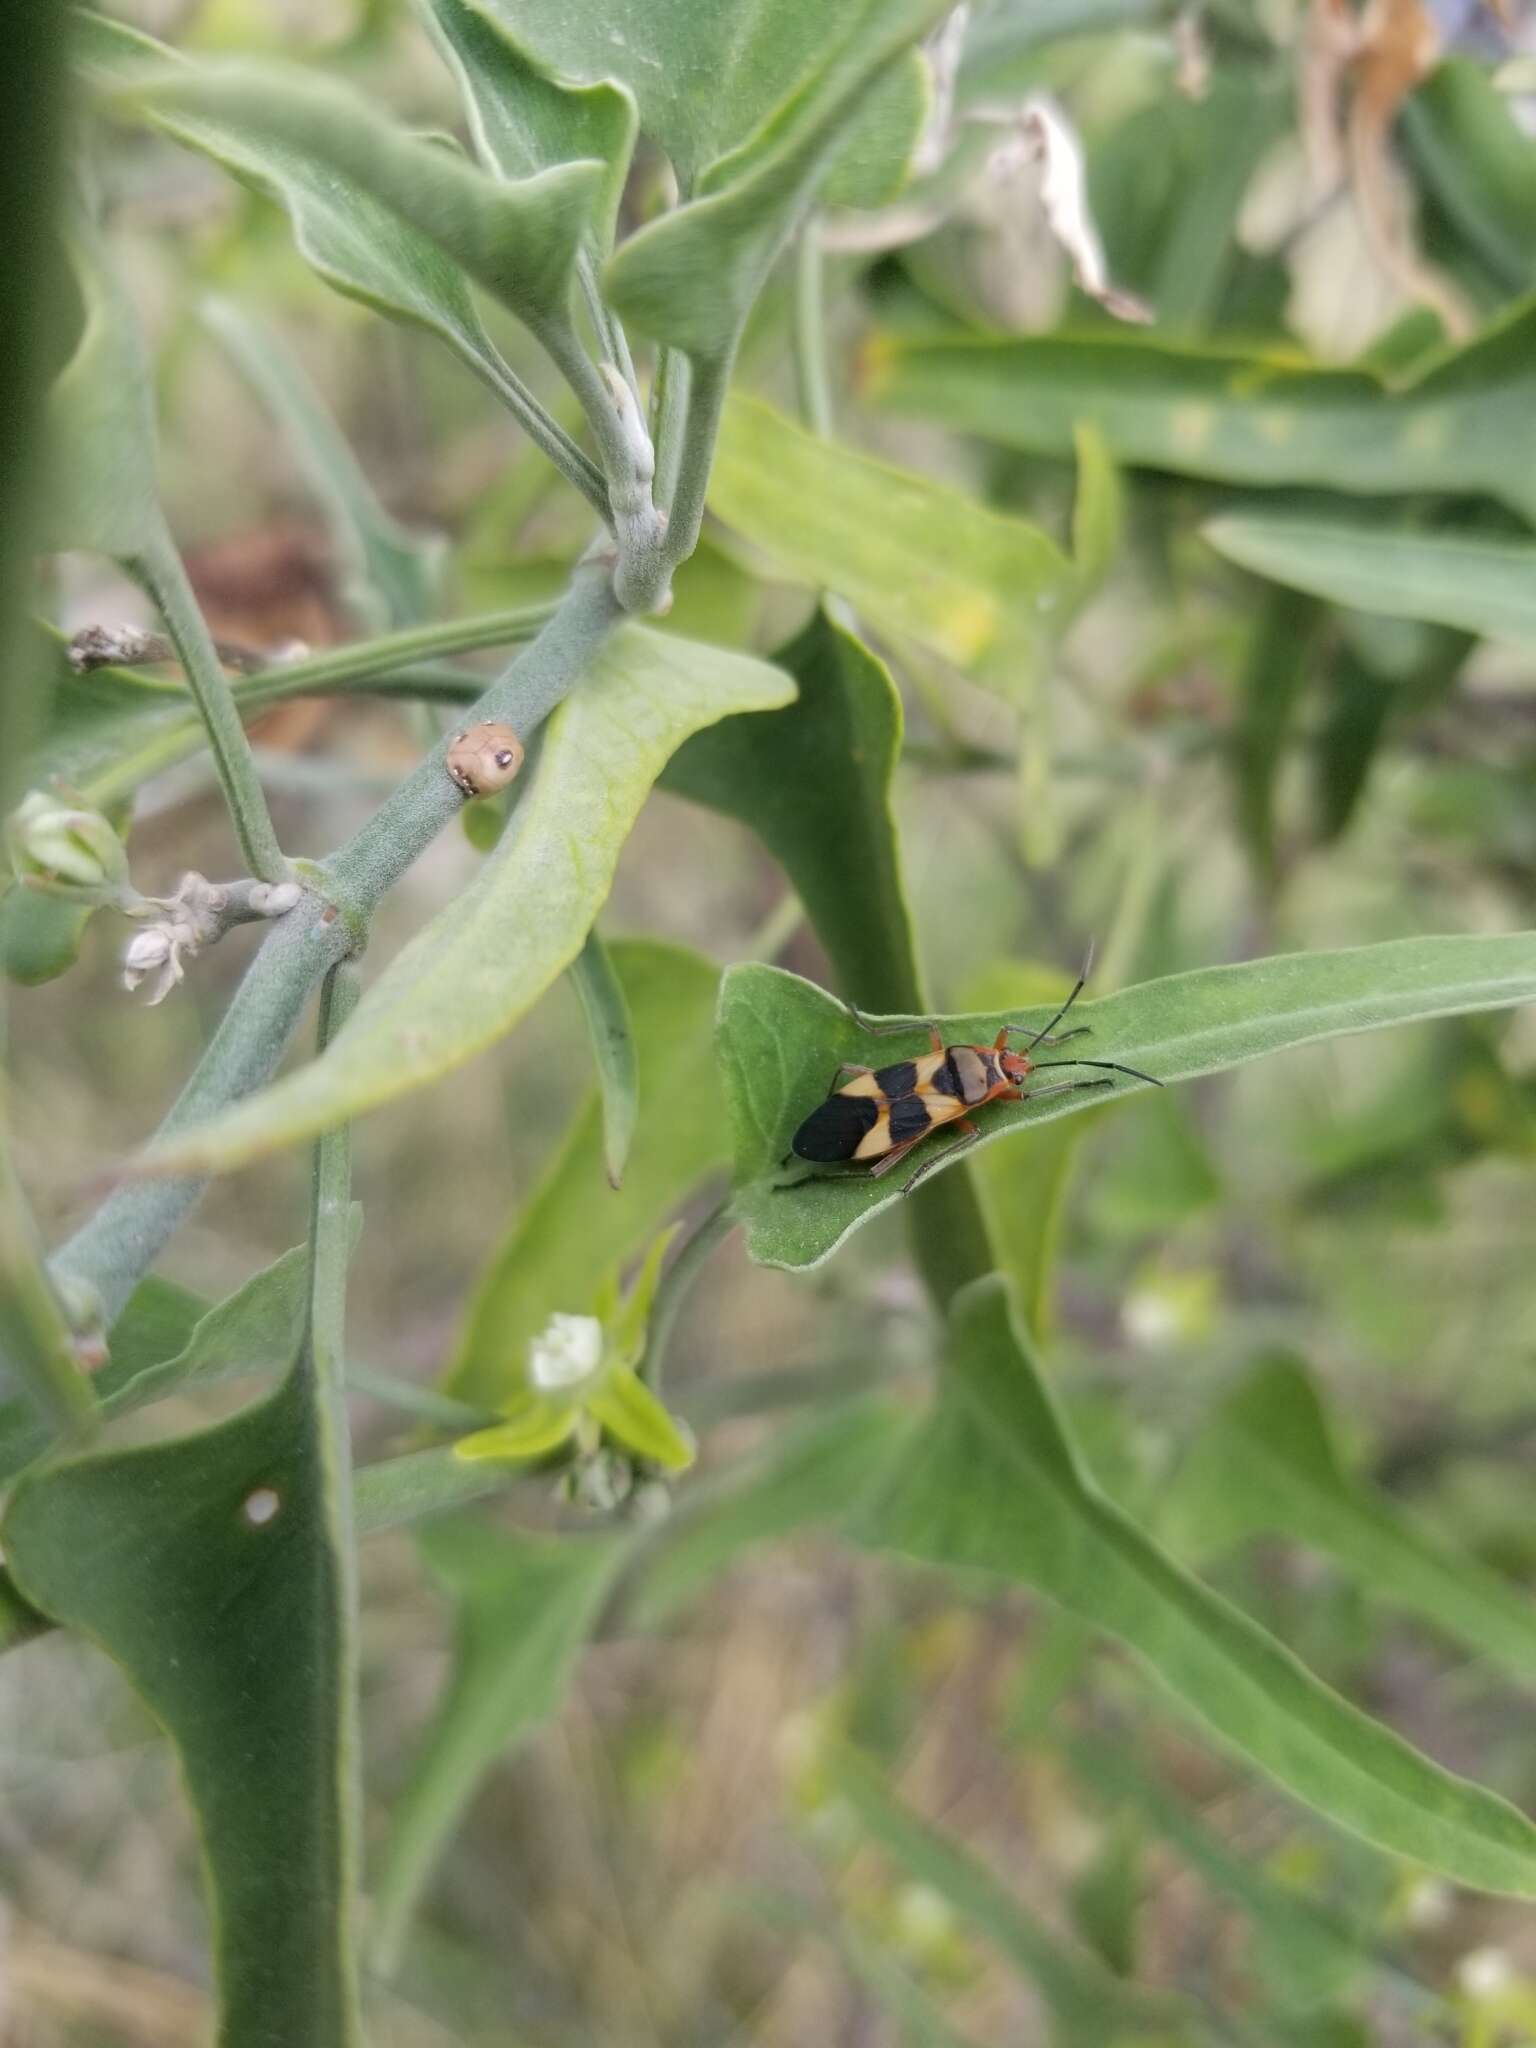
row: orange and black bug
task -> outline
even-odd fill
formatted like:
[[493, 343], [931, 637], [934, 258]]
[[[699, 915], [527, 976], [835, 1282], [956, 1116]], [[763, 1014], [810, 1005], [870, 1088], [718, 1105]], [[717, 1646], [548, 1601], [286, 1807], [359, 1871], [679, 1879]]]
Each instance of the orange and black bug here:
[[[929, 1024], [931, 1051], [875, 1070], [844, 1061], [834, 1073], [828, 1097], [801, 1123], [792, 1140], [791, 1156], [817, 1164], [847, 1163], [866, 1166], [871, 1178], [887, 1174], [933, 1130], [954, 1122], [960, 1141], [918, 1168], [903, 1190], [910, 1193], [929, 1172], [982, 1135], [968, 1114], [991, 1101], [1037, 1100], [1054, 1093], [1114, 1085], [1110, 1080], [1079, 1080], [1028, 1091], [1022, 1085], [1033, 1073], [1055, 1067], [1080, 1066], [1102, 1069], [1161, 1086], [1156, 1078], [1114, 1061], [1086, 1059], [1035, 1061], [1030, 1056], [1039, 1044], [1056, 1045], [1089, 1030], [1085, 1026], [1054, 1039], [1051, 1035], [1083, 989], [1088, 970], [1086, 964], [1066, 1002], [1043, 1029], [1033, 1034], [1022, 1051], [1008, 1050], [1009, 1037], [1024, 1034], [1025, 1027], [1003, 1026], [993, 1043], [946, 1045], [937, 1024]], [[854, 1020], [873, 1035], [893, 1035], [919, 1028], [905, 1024], [875, 1026], [853, 1009]]]

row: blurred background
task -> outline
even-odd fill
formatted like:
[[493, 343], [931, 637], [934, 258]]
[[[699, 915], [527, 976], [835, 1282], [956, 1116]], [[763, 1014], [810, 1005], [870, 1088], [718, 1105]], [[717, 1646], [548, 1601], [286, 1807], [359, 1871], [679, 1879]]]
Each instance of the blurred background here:
[[[369, 1991], [378, 2043], [697, 2048], [1109, 2039], [1062, 2017], [1075, 1958], [1196, 1996], [1220, 2040], [1403, 2044], [1536, 2042], [1536, 1922], [1519, 1906], [1460, 1895], [1342, 1837], [1196, 1742], [1129, 1661], [1028, 1596], [963, 1586], [806, 1536], [757, 1548], [647, 1632], [620, 1626], [590, 1648], [560, 1719], [487, 1779], [428, 1896], [397, 1984]], [[907, 883], [936, 1009], [1034, 1001], [1065, 985], [1095, 935], [1097, 989], [1274, 951], [1530, 925], [1536, 866], [1536, 705], [1529, 652], [1299, 597], [1234, 569], [1199, 534], [1223, 487], [1142, 468], [1126, 479], [1126, 533], [1109, 578], [1060, 651], [1045, 737], [934, 660], [895, 648], [912, 743], [897, 788]], [[1447, 1543], [1526, 1587], [1536, 1572], [1536, 1020], [1518, 1015], [1346, 1040], [1099, 1115], [1069, 1158], [1028, 1136], [985, 1153], [986, 1191], [1011, 1241], [1024, 1242], [1067, 1171], [1049, 1310], [1051, 1372], [1118, 1498], [1149, 1503], [1261, 1356], [1302, 1359], [1333, 1417], [1344, 1462]], [[1001, 0], [973, 11], [960, 103], [1052, 92], [1081, 132], [1112, 277], [1158, 310], [1158, 338], [1408, 366], [1512, 306], [1536, 262], [1536, 57], [1518, 9], [1387, 7], [1351, 92], [1379, 96], [1340, 193], [1318, 207], [1304, 184], [1318, 80], [1302, 6], [1227, 0], [1177, 13], [1142, 0]], [[263, 649], [369, 631], [301, 462], [200, 308], [211, 292], [260, 320], [307, 373], [394, 518], [447, 544], [441, 614], [516, 604], [558, 590], [590, 515], [442, 348], [322, 289], [272, 206], [161, 137], [102, 125], [90, 150], [118, 266], [155, 337], [166, 503], [215, 632]], [[196, 1841], [165, 1745], [102, 1657], [49, 1639], [0, 1670], [0, 2036], [10, 2048], [180, 2048], [209, 2026]], [[443, 1371], [475, 1276], [553, 1154], [591, 1082], [575, 996], [563, 985], [493, 1054], [360, 1126], [351, 1346], [363, 1369], [423, 1384]], [[878, 333], [1108, 326], [1080, 299], [1029, 195], [959, 144], [901, 219], [831, 223], [825, 277], [838, 434], [1068, 535], [1073, 469], [878, 410], [863, 395]], [[680, 1324], [668, 1388], [704, 1437], [702, 1486], [862, 1383], [921, 1386], [932, 1344], [900, 1228], [884, 1217], [808, 1278], [751, 1268], [733, 1239], [715, 1255]], [[84, 1212], [88, 1178], [151, 1132], [226, 1005], [256, 937], [234, 933], [160, 1009], [119, 990], [120, 926], [98, 916], [73, 973], [11, 1002], [18, 1165], [53, 1240]], [[1202, 1569], [1333, 1685], [1445, 1763], [1532, 1805], [1531, 1689], [1290, 1531], [1213, 1553]], [[603, 927], [829, 977], [778, 870], [743, 829], [659, 792], [627, 847]], [[138, 0], [118, 17], [189, 48], [313, 56], [419, 127], [461, 130], [452, 82], [396, 0]], [[345, 839], [423, 745], [421, 713], [360, 698], [285, 705], [257, 729], [282, 842], [314, 851]], [[364, 1705], [370, 1826], [379, 1837], [449, 1665], [447, 1613], [403, 1535], [364, 1550]], [[170, 1249], [162, 1270], [217, 1298], [302, 1237], [306, 1166], [293, 1156], [220, 1183]], [[713, 521], [668, 627], [769, 651], [805, 617], [813, 598]], [[878, 1846], [817, 1770], [829, 1728], [885, 1762], [904, 1801], [999, 1877], [1019, 1920], [966, 1894], [940, 1860]], [[212, 774], [190, 763], [148, 786], [135, 813], [134, 881], [155, 894], [231, 858]], [[378, 918], [366, 974], [465, 882], [480, 856], [454, 831], [409, 873]], [[96, 562], [61, 559], [49, 601], [65, 629], [143, 616]], [[756, 316], [740, 379], [792, 410], [787, 278]], [[360, 1459], [409, 1443], [410, 1419], [360, 1397]], [[1430, 507], [1443, 522], [1498, 533], [1516, 521], [1449, 488]], [[537, 350], [503, 321], [496, 341], [551, 406], [562, 399]], [[236, 1406], [229, 1391], [141, 1417], [146, 1435]], [[1181, 2040], [1149, 2023], [1114, 2039]]]

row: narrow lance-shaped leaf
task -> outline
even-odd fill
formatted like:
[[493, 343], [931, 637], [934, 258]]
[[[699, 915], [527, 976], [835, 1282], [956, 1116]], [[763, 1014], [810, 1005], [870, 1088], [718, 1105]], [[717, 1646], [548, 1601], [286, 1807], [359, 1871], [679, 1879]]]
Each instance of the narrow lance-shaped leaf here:
[[991, 1279], [966, 1290], [954, 1304], [948, 1362], [933, 1423], [854, 1529], [863, 1540], [937, 1564], [984, 1570], [1023, 1580], [1129, 1646], [1190, 1713], [1230, 1748], [1339, 1825], [1462, 1883], [1497, 1892], [1536, 1897], [1536, 1826], [1497, 1796], [1446, 1772], [1333, 1693], [1252, 1621], [1183, 1571], [1099, 1491], [1087, 1474], [1011, 1320], [1002, 1283]]
[[89, 16], [82, 27], [84, 57], [103, 88], [270, 192], [291, 211], [304, 253], [339, 288], [431, 327], [482, 364], [489, 353], [465, 289], [464, 275], [474, 278], [541, 336], [569, 329], [568, 288], [576, 253], [602, 199], [606, 170], [594, 162], [565, 163], [515, 183], [495, 180], [463, 161], [453, 150], [417, 137], [381, 118], [356, 94], [301, 70], [248, 62], [217, 64], [158, 63], [158, 48]]
[[376, 631], [413, 625], [430, 616], [436, 607], [445, 547], [442, 536], [410, 531], [393, 518], [380, 502], [354, 454], [302, 368], [271, 329], [254, 321], [231, 301], [215, 296], [203, 301], [201, 315], [288, 438], [301, 471], [324, 512], [335, 554], [343, 571], [341, 594], [358, 625]]
[[623, 989], [644, 1093], [623, 1184], [612, 1193], [604, 1184], [605, 1138], [603, 1106], [596, 1090], [583, 1104], [524, 1207], [516, 1214], [478, 1276], [446, 1387], [455, 1397], [489, 1407], [497, 1406], [521, 1379], [530, 1343], [556, 1313], [593, 1313], [602, 1282], [640, 1250], [694, 1185], [729, 1161], [729, 1125], [712, 1055], [713, 1020], [719, 982], [718, 968], [691, 951], [651, 941], [621, 941], [611, 949], [611, 961]]
[[621, 1186], [639, 1107], [639, 1077], [637, 1052], [623, 986], [595, 926], [569, 970], [583, 1010], [598, 1078], [602, 1109], [605, 1162], [609, 1184], [616, 1190]]
[[1221, 482], [1322, 487], [1354, 495], [1485, 492], [1529, 519], [1536, 516], [1536, 387], [1536, 310], [1526, 301], [1462, 350], [1445, 353], [1407, 383], [1394, 386], [1365, 370], [1317, 367], [1289, 353], [1182, 348], [1139, 336], [883, 338], [866, 356], [866, 390], [875, 402], [1025, 451], [1067, 456], [1079, 421], [1095, 423], [1118, 461]]
[[631, 626], [606, 644], [588, 674], [550, 719], [530, 792], [521, 798], [506, 832], [468, 887], [395, 958], [368, 991], [351, 1022], [320, 1058], [207, 1124], [152, 1149], [146, 1161], [154, 1171], [223, 1171], [324, 1130], [449, 1072], [511, 1029], [577, 955], [608, 892], [620, 850], [660, 769], [682, 739], [728, 713], [783, 705], [794, 691], [789, 677], [759, 661]]
[[966, 1927], [992, 1943], [1036, 1989], [1077, 2048], [1122, 2037], [1122, 2030], [1170, 2025], [1179, 2010], [1174, 2000], [1130, 1988], [1115, 1977], [1091, 1954], [1041, 1925], [977, 1857], [904, 1806], [869, 1762], [852, 1750], [840, 1750], [830, 1760], [828, 1787], [847, 1801], [873, 1841], [948, 1902]]
[[842, 595], [877, 627], [912, 639], [1013, 702], [1027, 698], [1046, 652], [1078, 592], [1075, 568], [1045, 533], [1027, 521], [983, 507], [973, 497], [816, 436], [759, 400], [737, 396], [726, 406], [708, 494], [715, 514], [796, 576]]
[[[1219, 1071], [1298, 1045], [1369, 1029], [1536, 1001], [1536, 932], [1492, 936], [1425, 937], [1337, 952], [1301, 953], [1184, 973], [1077, 1004], [1073, 1019], [1092, 1030], [1085, 1057], [1123, 1062], [1169, 1083]], [[797, 1126], [825, 1094], [829, 1070], [841, 1059], [877, 1066], [926, 1049], [926, 1026], [915, 1022], [911, 1037], [868, 1038], [843, 1008], [812, 984], [773, 968], [754, 964], [728, 969], [722, 986], [718, 1043], [736, 1145], [737, 1208], [752, 1258], [789, 1268], [818, 1264], [858, 1225], [902, 1196], [902, 1183], [921, 1161], [877, 1181], [862, 1173], [827, 1172], [785, 1187], [792, 1174], [780, 1164]], [[1026, 1125], [1074, 1114], [1113, 1099], [1109, 1089], [1064, 1093], [1043, 1102], [989, 1105], [977, 1113], [982, 1145]], [[1039, 1006], [1021, 1014], [940, 1018], [946, 1042], [989, 1042], [1004, 1023], [1042, 1029], [1052, 1012]], [[925, 1142], [934, 1149], [954, 1143], [941, 1132]], [[1144, 1084], [1111, 1076], [1116, 1091]], [[1066, 1071], [1062, 1080], [1100, 1077]]]
[[1374, 1958], [1367, 1930], [1331, 1916], [1310, 1898], [1264, 1870], [1261, 1864], [1235, 1853], [1189, 1810], [1185, 1801], [1167, 1791], [1153, 1770], [1137, 1760], [1129, 1744], [1079, 1739], [1072, 1742], [1067, 1753], [1079, 1783], [1096, 1803], [1111, 1811], [1134, 1812], [1165, 1837], [1180, 1858], [1249, 1916], [1270, 1954], [1284, 1957], [1288, 1965], [1283, 1982], [1277, 1974], [1276, 1988], [1293, 2008], [1314, 2008], [1336, 1997]]
[[138, 556], [161, 530], [155, 435], [149, 369], [136, 316], [98, 246], [84, 235], [74, 243], [73, 266], [85, 317], [77, 346], [50, 393], [47, 418], [47, 480], [37, 542], [46, 550], [86, 549], [122, 559]]
[[374, 1935], [375, 1957], [385, 1971], [393, 1967], [419, 1894], [483, 1773], [557, 1709], [582, 1645], [628, 1546], [617, 1536], [551, 1538], [494, 1532], [480, 1524], [454, 1520], [424, 1529], [420, 1538], [427, 1561], [458, 1609], [455, 1666], [437, 1716], [395, 1811], [379, 1879]]
[[1195, 1441], [1164, 1497], [1158, 1528], [1176, 1548], [1202, 1556], [1257, 1535], [1283, 1536], [1329, 1555], [1373, 1597], [1419, 1614], [1473, 1652], [1490, 1657], [1521, 1678], [1536, 1676], [1536, 1618], [1528, 1594], [1498, 1577], [1475, 1556], [1459, 1553], [1416, 1524], [1410, 1515], [1345, 1471], [1316, 1387], [1300, 1362], [1280, 1356], [1261, 1364], [1214, 1415]]
[[1536, 545], [1524, 541], [1394, 529], [1352, 520], [1241, 512], [1225, 514], [1204, 524], [1203, 535], [1220, 553], [1245, 568], [1295, 590], [1372, 613], [1433, 622], [1531, 650], [1536, 648]]
[[23, 1595], [48, 1617], [95, 1640], [121, 1667], [175, 1744], [199, 1823], [215, 1932], [222, 2048], [269, 2048], [274, 2041], [349, 2044], [357, 2038], [343, 1831], [346, 1708], [337, 1653], [341, 1569], [326, 1536], [328, 1474], [300, 1378], [291, 1374], [277, 1395], [222, 1425], [170, 1443], [59, 1464], [22, 1478], [2, 1525], [6, 1560]]

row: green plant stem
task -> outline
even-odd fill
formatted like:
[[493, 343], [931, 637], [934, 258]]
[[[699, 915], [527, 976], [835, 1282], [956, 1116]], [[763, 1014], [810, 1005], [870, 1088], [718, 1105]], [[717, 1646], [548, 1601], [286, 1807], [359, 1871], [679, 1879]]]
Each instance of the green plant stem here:
[[607, 304], [602, 295], [596, 265], [590, 252], [584, 249], [577, 257], [576, 272], [578, 283], [587, 306], [594, 333], [605, 356], [619, 371], [638, 403], [640, 394], [632, 355], [621, 319]]
[[608, 486], [609, 519], [619, 550], [613, 574], [614, 590], [624, 611], [647, 613], [662, 606], [673, 560], [666, 551], [667, 527], [652, 498], [654, 459], [637, 400], [630, 398], [634, 427], [642, 430], [634, 440], [627, 431], [614, 398], [572, 329], [541, 331], [539, 337], [573, 390], [594, 433]]
[[152, 599], [163, 618], [207, 730], [210, 746], [245, 864], [253, 875], [274, 883], [289, 879], [289, 868], [278, 842], [235, 701], [168, 527], [160, 520], [143, 554], [126, 566]]
[[[376, 902], [462, 807], [464, 799], [443, 768], [444, 745], [439, 745], [393, 793], [355, 838], [319, 871], [338, 900], [310, 892], [295, 910], [275, 922], [195, 1071], [162, 1126], [162, 1135], [188, 1127], [270, 1079], [315, 985], [361, 942]], [[471, 715], [508, 721], [526, 739], [566, 695], [622, 616], [601, 562], [579, 568], [565, 597], [541, 631], [482, 696]], [[131, 1181], [120, 1186], [53, 1258], [56, 1277], [78, 1279], [98, 1289], [109, 1323], [200, 1195], [204, 1182], [195, 1177]]]
[[802, 229], [797, 246], [794, 297], [794, 359], [800, 411], [808, 427], [823, 438], [831, 438], [835, 429], [824, 323], [823, 255], [819, 232], [819, 217], [813, 215]]
[[654, 1392], [660, 1393], [667, 1352], [677, 1318], [706, 1262], [738, 1225], [727, 1195], [695, 1228], [661, 1278], [648, 1322], [646, 1344], [640, 1372]]
[[668, 518], [664, 554], [670, 570], [689, 558], [696, 548], [703, 521], [709, 475], [730, 380], [731, 358], [727, 357], [693, 361], [688, 382], [685, 419], [676, 437], [678, 449], [674, 484], [668, 499]]
[[528, 437], [563, 475], [586, 498], [606, 524], [610, 517], [607, 485], [602, 471], [498, 354], [489, 361], [460, 351], [462, 357], [518, 422]]
[[238, 703], [254, 708], [299, 695], [324, 693], [354, 682], [385, 675], [421, 661], [473, 652], [533, 638], [559, 610], [559, 600], [548, 603], [505, 609], [398, 631], [328, 650], [237, 680], [233, 686]]
[[686, 421], [691, 375], [690, 359], [677, 348], [664, 348], [661, 353], [654, 380], [651, 429], [657, 464], [653, 493], [656, 504], [670, 513], [682, 454], [682, 437]]
[[[326, 1544], [335, 1560], [337, 1609], [334, 1619], [338, 1693], [337, 1778], [340, 1865], [336, 1912], [351, 1916], [362, 1877], [362, 1795], [360, 1734], [357, 1723], [358, 1673], [358, 1592], [350, 1430], [346, 1399], [345, 1348], [345, 1298], [350, 1247], [351, 1131], [346, 1125], [321, 1137], [315, 1146], [312, 1190], [308, 1327], [296, 1374], [312, 1405], [315, 1448], [323, 1476], [318, 1495], [324, 1506]], [[331, 970], [322, 989], [317, 1047], [322, 1052], [355, 1008], [360, 989], [356, 966], [345, 960]], [[356, 2032], [358, 1988], [349, 1966], [345, 1996]], [[349, 1965], [356, 1952], [354, 1940], [344, 1937], [337, 1946]]]

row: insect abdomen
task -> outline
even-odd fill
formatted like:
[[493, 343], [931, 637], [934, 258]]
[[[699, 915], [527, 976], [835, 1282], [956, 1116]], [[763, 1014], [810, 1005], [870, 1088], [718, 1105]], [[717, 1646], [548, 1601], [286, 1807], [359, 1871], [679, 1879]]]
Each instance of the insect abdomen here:
[[796, 1132], [792, 1141], [792, 1150], [796, 1156], [812, 1162], [827, 1163], [851, 1159], [865, 1136], [880, 1118], [880, 1105], [872, 1095], [836, 1093], [830, 1096], [807, 1117]]

